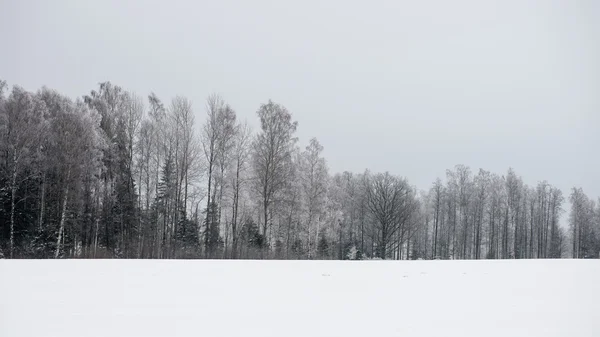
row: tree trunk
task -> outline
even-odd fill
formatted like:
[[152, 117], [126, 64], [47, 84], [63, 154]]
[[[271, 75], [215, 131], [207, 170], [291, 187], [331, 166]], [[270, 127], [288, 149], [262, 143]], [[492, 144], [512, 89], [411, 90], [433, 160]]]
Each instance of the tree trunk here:
[[382, 225], [381, 230], [381, 236], [378, 236], [378, 242], [377, 251], [380, 258], [385, 260], [386, 258], [387, 251], [386, 250], [387, 243], [388, 237], [387, 239], [386, 225]]
[[[55, 252], [55, 258], [58, 258], [60, 253], [61, 244], [61, 240], [63, 240], [63, 234], [65, 226], [66, 212], [67, 203], [68, 197], [68, 185], [65, 181], [65, 187], [63, 199], [62, 210], [57, 241], [57, 246]], [[67, 173], [68, 177], [69, 173]]]
[[456, 254], [456, 224], [457, 220], [456, 211], [456, 205], [454, 202], [453, 207], [453, 215], [452, 220], [453, 218], [452, 225], [452, 256], [454, 260], [456, 257], [455, 252]]
[[46, 180], [46, 176], [45, 171], [42, 177], [42, 185], [41, 194], [40, 211], [38, 230], [41, 232], [43, 228], [43, 223], [45, 208], [45, 196]]
[[209, 235], [210, 229], [210, 221], [212, 220], [209, 216], [211, 204], [211, 191], [212, 179], [213, 159], [212, 161], [213, 154], [211, 148], [211, 152], [209, 155], [209, 161], [208, 165], [209, 167], [208, 178], [208, 182], [207, 201], [206, 216], [205, 220], [206, 224], [204, 236], [205, 246], [205, 257], [209, 257], [210, 253]]
[[288, 219], [287, 233], [286, 240], [286, 259], [290, 260], [289, 259], [289, 255], [290, 241], [290, 235], [292, 223], [291, 220], [291, 214], [292, 212], [290, 210], [290, 216]]
[[410, 231], [408, 231], [407, 235], [407, 239], [406, 244], [407, 242], [406, 249], [406, 259], [409, 260], [410, 258]]
[[16, 182], [17, 174], [16, 165], [15, 165], [12, 176], [11, 187], [11, 204], [10, 227], [10, 258], [14, 258], [14, 234], [15, 216]]
[[533, 258], [533, 233], [535, 217], [534, 210], [534, 203], [533, 200], [530, 204], [530, 224], [529, 243], [528, 256], [529, 258]]
[[231, 258], [236, 260], [237, 256], [237, 245], [238, 241], [237, 236], [238, 236], [237, 231], [237, 216], [238, 200], [239, 188], [236, 182], [236, 186], [234, 188], [234, 194], [232, 208], [232, 247]]
[[[343, 245], [342, 228], [342, 224], [343, 223], [339, 222], [339, 259], [342, 260], [343, 260]], [[317, 230], [317, 247], [318, 245], [318, 233], [319, 227]]]
[[264, 221], [262, 233], [263, 234], [263, 238], [265, 241], [265, 245], [261, 249], [261, 259], [264, 258], [264, 252], [267, 246], [266, 242], [267, 240], [266, 236], [266, 232], [268, 224], [268, 198], [266, 192], [267, 194], [267, 187], [265, 183], [264, 192], [263, 201]]
[[364, 254], [364, 214], [362, 214], [361, 217], [361, 254]]
[[435, 259], [437, 256], [437, 238], [438, 232], [439, 212], [439, 201], [438, 201], [436, 206], [436, 210], [434, 226], [434, 231], [433, 250], [432, 259]]

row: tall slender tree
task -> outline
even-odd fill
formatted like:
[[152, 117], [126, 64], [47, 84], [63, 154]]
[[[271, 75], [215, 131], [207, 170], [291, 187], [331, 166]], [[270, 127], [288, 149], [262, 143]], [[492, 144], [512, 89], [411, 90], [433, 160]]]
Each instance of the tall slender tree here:
[[267, 230], [270, 220], [270, 208], [278, 194], [285, 186], [290, 171], [293, 147], [297, 140], [294, 136], [298, 123], [292, 120], [292, 116], [286, 108], [269, 100], [266, 104], [261, 105], [257, 113], [260, 120], [261, 130], [254, 140], [252, 161], [255, 177], [255, 189], [259, 197], [262, 210], [262, 236], [267, 237]]

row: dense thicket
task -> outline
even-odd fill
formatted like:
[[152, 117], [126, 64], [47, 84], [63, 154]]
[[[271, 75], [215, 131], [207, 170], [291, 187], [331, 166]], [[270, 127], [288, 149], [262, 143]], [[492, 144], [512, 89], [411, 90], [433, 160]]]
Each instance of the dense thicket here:
[[[298, 124], [285, 106], [269, 101], [257, 108], [260, 129], [254, 132], [236, 117], [236, 111], [216, 94], [206, 100], [204, 120], [197, 127], [191, 101], [177, 96], [165, 105], [153, 92], [145, 100], [109, 82], [101, 83], [97, 89], [74, 100], [45, 87], [33, 93], [16, 86], [11, 90], [0, 80], [0, 256], [18, 258], [256, 258], [285, 259], [478, 259], [598, 257], [600, 249], [600, 201], [594, 202], [578, 187], [567, 196], [544, 180], [531, 188], [510, 168], [504, 176], [459, 165], [448, 171], [444, 180], [437, 178], [428, 191], [419, 191], [405, 178], [386, 173], [329, 173], [319, 142], [314, 138], [302, 150], [295, 135]], [[559, 223], [568, 200], [571, 205], [568, 230]]]

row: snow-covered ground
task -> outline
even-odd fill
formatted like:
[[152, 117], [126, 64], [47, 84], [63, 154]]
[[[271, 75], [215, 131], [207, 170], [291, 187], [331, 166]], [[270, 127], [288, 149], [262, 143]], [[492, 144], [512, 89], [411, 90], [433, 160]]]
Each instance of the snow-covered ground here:
[[600, 336], [600, 260], [470, 261], [355, 261], [335, 262], [293, 261], [205, 261], [109, 260], [0, 260], [0, 336], [104, 336], [245, 336], [308, 336], [348, 337], [393, 336]]

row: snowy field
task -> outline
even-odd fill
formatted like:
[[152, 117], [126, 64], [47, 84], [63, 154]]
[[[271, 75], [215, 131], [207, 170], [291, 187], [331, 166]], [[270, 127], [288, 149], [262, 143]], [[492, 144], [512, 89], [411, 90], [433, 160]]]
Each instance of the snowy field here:
[[326, 336], [330, 337], [371, 336], [600, 336], [600, 260], [472, 261], [365, 261], [361, 262], [267, 261], [205, 261], [109, 260], [0, 260], [0, 336], [78, 336], [229, 336], [278, 336]]

